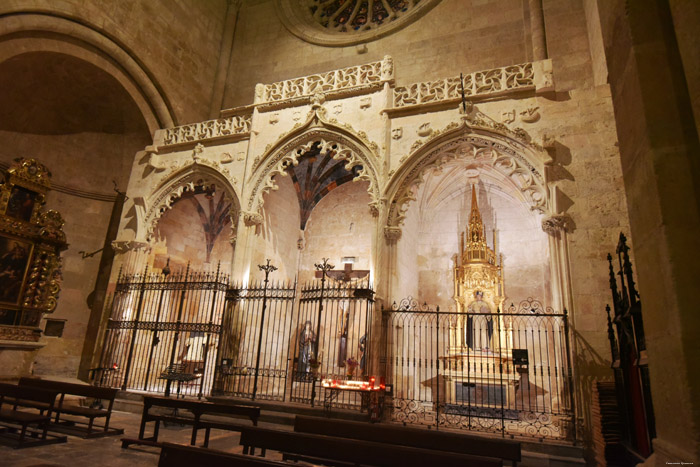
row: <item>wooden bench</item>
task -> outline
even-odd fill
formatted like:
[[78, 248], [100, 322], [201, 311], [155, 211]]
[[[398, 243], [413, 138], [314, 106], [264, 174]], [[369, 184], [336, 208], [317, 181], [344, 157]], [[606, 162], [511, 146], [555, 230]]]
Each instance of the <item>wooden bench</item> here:
[[196, 447], [186, 446], [163, 442], [158, 465], [160, 467], [191, 467], [196, 466], [219, 467], [229, 467], [233, 466], [242, 467], [257, 467], [284, 466], [288, 467], [293, 464], [286, 463], [258, 457], [229, 453]]
[[346, 466], [355, 464], [381, 466], [438, 465], [442, 467], [456, 466], [489, 467], [502, 466], [502, 461], [498, 459], [390, 444], [383, 444], [376, 442], [268, 429], [255, 427], [249, 427], [241, 430], [240, 444], [244, 446], [243, 454], [255, 455], [255, 448], [260, 448], [263, 457], [267, 449], [282, 452], [284, 459], [297, 459], [327, 465]]
[[[81, 384], [35, 378], [22, 377], [19, 382], [19, 387], [29, 387], [45, 389], [60, 394], [60, 398], [55, 408], [55, 417], [50, 427], [51, 431], [56, 431], [85, 438], [94, 438], [98, 437], [123, 434], [124, 429], [109, 428], [109, 423], [115, 398], [118, 390], [114, 389]], [[107, 402], [107, 408], [85, 407], [66, 399], [66, 396], [73, 396], [90, 398]], [[104, 425], [99, 426], [94, 423], [97, 418], [104, 418]], [[71, 418], [64, 418], [65, 414]]]
[[[57, 392], [37, 388], [25, 387], [4, 383], [0, 383], [0, 422], [3, 426], [0, 436], [4, 440], [11, 440], [14, 448], [21, 448], [56, 443], [66, 442], [66, 436], [54, 436], [47, 433], [48, 427], [54, 407]], [[38, 413], [18, 409], [29, 408], [38, 410]]]
[[[212, 418], [211, 416], [236, 417], [244, 417], [250, 419], [255, 427], [260, 415], [260, 407], [233, 405], [155, 396], [144, 396], [144, 405], [138, 439], [122, 438], [122, 448], [127, 448], [132, 444], [137, 444], [155, 446], [162, 446], [158, 441], [160, 423], [168, 422], [192, 426], [191, 445], [196, 445], [197, 434], [199, 429], [205, 429], [205, 438], [203, 446], [208, 447], [211, 428], [233, 431], [239, 431], [245, 426], [228, 420]], [[145, 437], [146, 426], [147, 422], [155, 422], [152, 437]], [[153, 410], [158, 408], [172, 409], [172, 412], [167, 414], [157, 413]], [[182, 410], [191, 412], [192, 416], [187, 416], [177, 413]], [[203, 418], [204, 414], [211, 417]]]
[[451, 432], [430, 430], [387, 424], [373, 424], [351, 421], [305, 416], [295, 416], [294, 432], [318, 434], [397, 445], [494, 458], [510, 461], [514, 467], [521, 460], [521, 444], [516, 441], [490, 438]]

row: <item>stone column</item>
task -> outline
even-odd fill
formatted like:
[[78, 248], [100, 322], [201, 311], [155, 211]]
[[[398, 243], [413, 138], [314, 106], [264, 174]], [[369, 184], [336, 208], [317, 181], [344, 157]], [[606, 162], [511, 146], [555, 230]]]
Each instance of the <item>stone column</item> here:
[[603, 35], [615, 41], [606, 44], [611, 89], [619, 140], [623, 177], [627, 198], [633, 250], [642, 305], [657, 436], [653, 441], [654, 453], [647, 462], [650, 466], [682, 462], [697, 463], [700, 458], [700, 352], [698, 300], [700, 296], [700, 264], [697, 253], [700, 249], [700, 162], [700, 144], [682, 59], [678, 46], [676, 26], [671, 14], [668, 0], [629, 1], [618, 6], [615, 35]]
[[238, 222], [239, 222], [235, 247], [234, 252], [234, 261], [232, 265], [232, 281], [244, 281], [248, 280], [251, 267], [252, 256], [252, 252], [255, 240], [256, 229], [263, 223], [263, 216], [258, 212], [241, 211]]
[[222, 109], [224, 95], [230, 62], [237, 20], [242, 0], [228, 0], [227, 5], [225, 25], [222, 34], [221, 45], [218, 65], [212, 89], [212, 94], [209, 113], [209, 119], [217, 119]]
[[546, 60], [548, 57], [546, 43], [546, 36], [542, 0], [529, 0], [530, 20], [531, 35], [533, 52], [533, 61]]

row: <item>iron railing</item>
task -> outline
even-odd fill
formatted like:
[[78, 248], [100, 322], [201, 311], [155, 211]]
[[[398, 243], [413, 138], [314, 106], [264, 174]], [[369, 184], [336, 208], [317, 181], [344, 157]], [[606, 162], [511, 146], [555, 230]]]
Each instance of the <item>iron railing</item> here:
[[409, 298], [383, 312], [382, 329], [385, 348], [381, 361], [385, 366], [385, 372], [393, 401], [390, 418], [396, 422], [497, 433], [503, 435], [556, 439], [570, 439], [575, 435], [574, 424], [572, 373], [570, 363], [567, 313], [559, 314], [532, 299], [525, 300], [503, 312], [489, 313], [467, 313], [445, 312], [422, 305]]
[[218, 269], [214, 272], [192, 272], [188, 266], [184, 271], [171, 274], [148, 273], [147, 268], [143, 274], [119, 275], [114, 295], [111, 315], [106, 329], [100, 365], [102, 375], [97, 379], [100, 384], [123, 389], [151, 392], [163, 392], [167, 395], [173, 390], [183, 394], [201, 397], [209, 392], [213, 381], [216, 350], [219, 343], [225, 291], [228, 286], [229, 278]]

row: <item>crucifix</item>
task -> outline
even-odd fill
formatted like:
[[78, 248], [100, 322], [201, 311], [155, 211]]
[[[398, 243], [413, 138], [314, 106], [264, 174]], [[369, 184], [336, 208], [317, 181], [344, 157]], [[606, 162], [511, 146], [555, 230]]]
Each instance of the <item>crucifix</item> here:
[[[353, 280], [357, 280], [362, 279], [368, 276], [370, 272], [369, 270], [353, 270], [353, 266], [352, 263], [344, 263], [344, 270], [330, 271], [326, 271], [326, 276], [334, 280], [341, 282], [349, 282]], [[322, 271], [316, 271], [316, 277], [321, 279], [322, 275]]]

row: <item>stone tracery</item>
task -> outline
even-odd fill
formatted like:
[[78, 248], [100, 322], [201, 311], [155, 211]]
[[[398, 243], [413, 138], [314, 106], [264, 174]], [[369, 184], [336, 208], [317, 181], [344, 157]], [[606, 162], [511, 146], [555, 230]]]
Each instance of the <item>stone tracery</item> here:
[[[492, 140], [491, 138], [478, 135], [465, 135], [441, 145], [427, 154], [422, 151], [413, 152], [412, 159], [416, 161], [410, 169], [405, 168], [403, 179], [395, 190], [389, 210], [388, 225], [397, 226], [403, 222], [409, 202], [415, 200], [415, 190], [424, 180], [425, 171], [430, 167], [439, 167], [447, 161], [457, 159], [466, 159], [489, 166], [506, 176], [521, 193], [525, 201], [530, 205], [531, 209], [541, 212], [548, 210], [547, 190], [542, 174], [521, 155], [510, 147]], [[403, 174], [395, 174], [395, 180]]]

